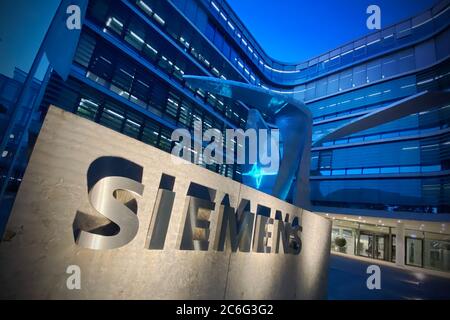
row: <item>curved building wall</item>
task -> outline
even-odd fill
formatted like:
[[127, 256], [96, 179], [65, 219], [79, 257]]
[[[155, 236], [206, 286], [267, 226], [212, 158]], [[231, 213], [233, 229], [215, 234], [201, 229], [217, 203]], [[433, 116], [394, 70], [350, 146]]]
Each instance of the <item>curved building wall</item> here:
[[[450, 1], [443, 1], [421, 14], [298, 64], [285, 64], [270, 58], [252, 37], [225, 0], [120, 0], [90, 0], [85, 22], [69, 80], [65, 82], [53, 74], [41, 107], [44, 111], [49, 104], [54, 104], [166, 151], [171, 149], [170, 135], [173, 128], [184, 127], [192, 130], [194, 120], [202, 120], [205, 128], [214, 127], [223, 131], [229, 128], [245, 128], [248, 106], [192, 88], [182, 79], [185, 74], [210, 76], [249, 83], [305, 101], [313, 115], [313, 142], [350, 121], [424, 90], [449, 89], [450, 19]], [[447, 104], [431, 110], [410, 116], [337, 140], [313, 146], [311, 163], [312, 203], [321, 206], [370, 208], [389, 210], [449, 213], [449, 111]], [[237, 165], [206, 165], [211, 170], [240, 182], [243, 173]]]

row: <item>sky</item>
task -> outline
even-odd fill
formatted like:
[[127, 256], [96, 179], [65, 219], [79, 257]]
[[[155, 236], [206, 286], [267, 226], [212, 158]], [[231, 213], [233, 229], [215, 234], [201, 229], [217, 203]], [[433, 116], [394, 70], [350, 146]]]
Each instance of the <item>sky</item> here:
[[386, 27], [420, 13], [439, 2], [439, 0], [227, 0], [230, 5], [269, 56], [275, 59], [285, 62], [302, 62], [340, 46], [374, 31], [366, 28], [366, 21], [369, 16], [366, 12], [368, 5], [378, 5], [381, 10], [381, 28]]
[[25, 71], [29, 70], [47, 29], [60, 1], [61, 0], [0, 0], [0, 73], [12, 77], [15, 66]]
[[[381, 9], [381, 22], [383, 27], [421, 12], [439, 0], [283, 0], [228, 0], [228, 2], [264, 49], [273, 58], [286, 62], [296, 62], [303, 61], [328, 51], [368, 33], [366, 26], [366, 8], [371, 4], [379, 5]], [[61, 0], [0, 0], [0, 72], [12, 77], [15, 66], [25, 71], [29, 70], [30, 66], [58, 5]]]

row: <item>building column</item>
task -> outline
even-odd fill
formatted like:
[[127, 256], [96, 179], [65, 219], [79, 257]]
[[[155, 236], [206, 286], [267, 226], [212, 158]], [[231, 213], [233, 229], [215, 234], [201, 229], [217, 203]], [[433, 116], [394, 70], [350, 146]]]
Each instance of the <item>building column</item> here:
[[392, 237], [392, 227], [389, 227], [389, 233], [387, 242], [387, 246], [385, 246], [385, 251], [387, 259], [387, 261], [391, 262], [392, 260], [392, 244], [393, 246]]
[[396, 265], [401, 266], [405, 266], [405, 231], [404, 224], [402, 223], [397, 223], [396, 230]]

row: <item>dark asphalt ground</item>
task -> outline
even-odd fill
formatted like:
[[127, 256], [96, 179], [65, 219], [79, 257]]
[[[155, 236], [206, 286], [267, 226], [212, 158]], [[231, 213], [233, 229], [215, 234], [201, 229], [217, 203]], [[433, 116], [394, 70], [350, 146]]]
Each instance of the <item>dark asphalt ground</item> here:
[[450, 299], [450, 278], [445, 278], [418, 272], [411, 271], [383, 265], [379, 264], [381, 271], [381, 290], [369, 290], [366, 283], [369, 276], [366, 272], [369, 265], [377, 263], [371, 263], [335, 255], [331, 255], [328, 286], [328, 299], [334, 300], [349, 299], [365, 300], [378, 299], [388, 300], [397, 299], [422, 299], [426, 300], [443, 299]]

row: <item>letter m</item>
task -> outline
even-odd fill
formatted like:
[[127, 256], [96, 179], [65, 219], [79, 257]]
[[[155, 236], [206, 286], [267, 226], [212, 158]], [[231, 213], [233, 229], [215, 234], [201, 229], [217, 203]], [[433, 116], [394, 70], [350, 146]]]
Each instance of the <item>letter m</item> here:
[[242, 252], [250, 252], [254, 219], [254, 214], [250, 212], [250, 200], [242, 199], [236, 211], [224, 200], [220, 207], [216, 235], [214, 243], [214, 249], [218, 251], [224, 251], [225, 248], [234, 252], [238, 250]]

